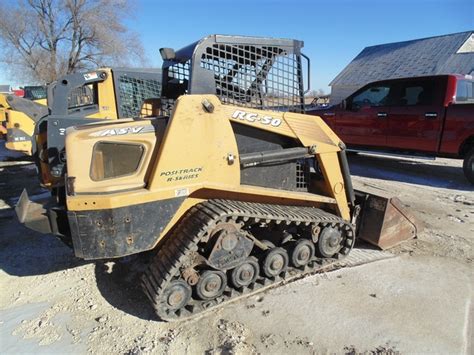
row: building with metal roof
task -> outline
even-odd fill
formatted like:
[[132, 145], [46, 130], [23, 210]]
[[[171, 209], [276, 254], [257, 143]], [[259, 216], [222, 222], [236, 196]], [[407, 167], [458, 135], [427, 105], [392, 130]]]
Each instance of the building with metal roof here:
[[11, 93], [11, 89], [10, 85], [4, 85], [0, 84], [0, 93]]
[[364, 48], [351, 63], [342, 70], [331, 82], [331, 103], [336, 104], [366, 84], [375, 81], [398, 78], [442, 74], [469, 74], [474, 75], [474, 31], [464, 32], [407, 41], [372, 46]]

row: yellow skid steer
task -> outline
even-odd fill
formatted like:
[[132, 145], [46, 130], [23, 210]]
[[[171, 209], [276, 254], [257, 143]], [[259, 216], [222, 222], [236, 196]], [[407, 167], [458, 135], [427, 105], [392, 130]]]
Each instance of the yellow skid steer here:
[[153, 118], [139, 118], [67, 128], [65, 150], [68, 173], [64, 175], [65, 199], [44, 205], [30, 201], [24, 192], [17, 206], [18, 219], [31, 227], [38, 226], [71, 239], [76, 256], [86, 259], [105, 259], [136, 255], [147, 262], [141, 283], [159, 318], [168, 321], [188, 318], [245, 294], [249, 294], [292, 277], [326, 268], [349, 255], [358, 237], [385, 248], [417, 235], [416, 223], [397, 200], [353, 190], [343, 143], [319, 117], [304, 114], [304, 98], [302, 41], [284, 39], [214, 35], [202, 39], [178, 51], [163, 47], [163, 92]]

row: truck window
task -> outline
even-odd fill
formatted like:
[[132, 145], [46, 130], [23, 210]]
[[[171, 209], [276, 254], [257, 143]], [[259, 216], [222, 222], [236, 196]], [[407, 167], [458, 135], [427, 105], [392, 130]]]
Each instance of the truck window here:
[[455, 102], [458, 103], [474, 103], [474, 82], [466, 80], [460, 80], [457, 82], [456, 93], [456, 97]]
[[376, 86], [372, 86], [355, 95], [348, 103], [349, 104], [349, 108], [357, 110], [358, 109], [365, 106], [383, 106], [388, 104], [388, 100], [390, 91], [390, 85], [378, 85]]
[[401, 106], [429, 105], [433, 104], [434, 86], [434, 82], [428, 81], [424, 81], [420, 82], [411, 82], [403, 83], [400, 92], [400, 97], [398, 105]]

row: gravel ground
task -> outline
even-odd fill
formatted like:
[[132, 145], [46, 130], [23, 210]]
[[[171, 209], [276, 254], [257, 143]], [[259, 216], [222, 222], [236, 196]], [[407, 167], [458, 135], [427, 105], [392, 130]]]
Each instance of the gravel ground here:
[[13, 217], [12, 207], [25, 186], [31, 196], [43, 193], [36, 183], [36, 173], [32, 164], [17, 157], [12, 160], [10, 154], [0, 148], [0, 167], [0, 337], [2, 353], [118, 353], [131, 354], [154, 353], [203, 353], [210, 354], [287, 353], [310, 354], [314, 353], [383, 354], [425, 352], [454, 353], [471, 353], [472, 321], [471, 301], [473, 288], [474, 190], [462, 177], [461, 161], [443, 159], [435, 161], [389, 159], [362, 155], [351, 155], [350, 164], [356, 186], [382, 189], [400, 198], [423, 221], [425, 228], [418, 238], [391, 250], [393, 257], [361, 266], [310, 276], [241, 300], [192, 320], [169, 324], [155, 321], [152, 310], [137, 286], [137, 274], [126, 265], [109, 262], [89, 263], [76, 258], [68, 247], [52, 236], [38, 234], [19, 225]]

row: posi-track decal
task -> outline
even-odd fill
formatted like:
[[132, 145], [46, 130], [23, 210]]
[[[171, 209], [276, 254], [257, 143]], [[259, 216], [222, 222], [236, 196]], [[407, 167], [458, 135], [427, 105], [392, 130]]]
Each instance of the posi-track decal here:
[[160, 177], [165, 177], [167, 182], [179, 181], [190, 180], [198, 178], [203, 169], [202, 167], [196, 167], [194, 168], [188, 168], [176, 170], [163, 171], [160, 173]]
[[275, 127], [277, 127], [281, 125], [282, 121], [281, 119], [272, 117], [273, 116], [262, 116], [258, 114], [244, 111], [240, 110], [236, 110], [232, 115], [232, 119], [237, 119], [253, 123], [257, 122], [264, 125], [269, 125]]

